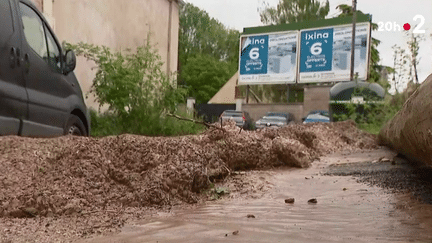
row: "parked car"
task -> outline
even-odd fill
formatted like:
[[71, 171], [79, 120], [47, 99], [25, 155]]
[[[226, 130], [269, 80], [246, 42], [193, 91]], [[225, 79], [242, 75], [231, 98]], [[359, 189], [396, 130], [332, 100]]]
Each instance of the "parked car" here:
[[287, 123], [287, 119], [286, 117], [278, 116], [264, 116], [255, 123], [255, 127], [258, 129], [265, 128], [265, 127], [272, 128], [277, 128], [285, 126], [289, 123]]
[[80, 135], [90, 135], [90, 121], [88, 111], [85, 105], [81, 88], [73, 72], [76, 65], [76, 57], [72, 50], [64, 51], [45, 18], [29, 0], [0, 0], [0, 117], [0, 135], [47, 136], [54, 136], [67, 134]]
[[286, 117], [287, 119], [287, 123], [290, 124], [288, 123], [293, 123], [294, 121], [294, 115], [290, 113], [273, 112], [268, 112], [267, 111], [266, 116], [276, 116], [281, 117], [279, 116]]
[[294, 123], [294, 116], [290, 113], [286, 113], [268, 112], [265, 116], [260, 119], [255, 123], [255, 127], [258, 129], [266, 127], [272, 128], [276, 128], [285, 126], [289, 124]]
[[329, 113], [328, 111], [319, 110], [315, 110], [310, 112], [309, 113], [306, 117], [303, 118], [303, 122], [304, 124], [308, 123], [317, 122], [330, 122], [330, 118]]
[[233, 120], [235, 121], [237, 126], [241, 127], [244, 129], [248, 130], [253, 129], [253, 122], [248, 112], [243, 111], [227, 110], [226, 110], [221, 114], [220, 119], [223, 121], [229, 120]]

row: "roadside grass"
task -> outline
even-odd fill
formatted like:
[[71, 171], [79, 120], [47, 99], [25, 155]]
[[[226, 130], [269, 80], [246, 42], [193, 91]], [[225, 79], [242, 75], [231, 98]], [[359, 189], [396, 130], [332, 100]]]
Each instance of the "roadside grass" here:
[[362, 130], [371, 134], [378, 135], [382, 127], [382, 125], [380, 124], [359, 124], [358, 127]]
[[[196, 134], [203, 132], [205, 130], [205, 126], [203, 125], [177, 119], [173, 117], [165, 116], [156, 119], [144, 119], [139, 123], [134, 126], [131, 126], [121, 121], [123, 120], [111, 113], [106, 112], [101, 114], [94, 110], [90, 110], [91, 120], [91, 130], [92, 128], [91, 137], [99, 137], [117, 135], [128, 133], [128, 134], [132, 134], [152, 136], [176, 136]], [[192, 116], [182, 112], [178, 112], [175, 114], [187, 118], [193, 118]]]

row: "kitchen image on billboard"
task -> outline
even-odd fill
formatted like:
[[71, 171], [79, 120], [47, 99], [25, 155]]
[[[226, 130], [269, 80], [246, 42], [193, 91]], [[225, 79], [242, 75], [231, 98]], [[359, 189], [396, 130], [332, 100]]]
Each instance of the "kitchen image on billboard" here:
[[295, 71], [296, 65], [296, 50], [297, 40], [291, 42], [285, 41], [281, 41], [281, 39], [277, 39], [282, 36], [276, 35], [270, 37], [268, 52], [268, 74], [290, 73]]
[[[333, 70], [337, 71], [342, 70], [350, 70], [351, 52], [351, 47], [352, 43], [351, 39], [351, 32], [349, 36], [345, 35], [338, 38], [333, 41]], [[354, 64], [355, 70], [361, 71], [365, 70], [367, 61], [367, 39], [368, 37], [366, 33], [357, 34], [355, 38], [355, 44], [354, 53], [355, 57], [354, 60]], [[335, 33], [347, 31], [345, 27], [339, 31], [335, 28]], [[364, 74], [360, 75], [363, 76]]]

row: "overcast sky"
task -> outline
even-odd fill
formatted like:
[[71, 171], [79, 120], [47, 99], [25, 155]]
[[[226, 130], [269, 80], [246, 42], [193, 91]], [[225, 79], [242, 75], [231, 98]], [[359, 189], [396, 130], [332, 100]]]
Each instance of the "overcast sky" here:
[[[432, 40], [430, 36], [432, 32], [432, 0], [357, 0], [357, 9], [365, 13], [372, 14], [372, 22], [377, 23], [382, 22], [383, 25], [389, 22], [386, 27], [391, 27], [396, 23], [402, 27], [406, 22], [413, 26], [420, 23], [420, 19], [412, 20], [417, 15], [422, 15], [426, 21], [421, 29], [426, 30], [424, 36], [425, 40], [420, 45], [420, 63], [418, 67], [420, 83], [432, 72]], [[201, 9], [206, 11], [212, 17], [218, 20], [227, 27], [236, 29], [242, 32], [244, 27], [262, 26], [257, 9], [262, 6], [264, 0], [184, 0], [193, 4]], [[393, 66], [393, 52], [391, 48], [395, 43], [406, 48], [406, 42], [403, 31], [386, 31], [384, 27], [382, 32], [373, 31], [372, 36], [382, 42], [378, 48], [381, 59], [380, 65]], [[337, 5], [342, 4], [351, 5], [352, 0], [330, 0], [330, 10], [329, 17], [336, 17], [339, 11], [335, 9]], [[266, 0], [272, 6], [276, 6], [279, 0]]]

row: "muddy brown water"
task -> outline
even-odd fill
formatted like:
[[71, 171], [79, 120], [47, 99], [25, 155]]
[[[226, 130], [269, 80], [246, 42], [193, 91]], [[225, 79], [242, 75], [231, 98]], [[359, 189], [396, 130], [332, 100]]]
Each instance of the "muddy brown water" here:
[[[185, 209], [174, 209], [168, 213], [161, 213], [147, 220], [126, 225], [118, 235], [100, 237], [82, 241], [87, 243], [108, 242], [266, 242], [432, 242], [432, 205], [422, 203], [403, 193], [391, 193], [386, 189], [357, 182], [357, 178], [350, 176], [330, 176], [323, 173], [329, 165], [372, 161], [384, 156], [391, 158], [396, 154], [384, 149], [368, 152], [349, 154], [336, 154], [323, 157], [307, 169], [288, 169], [260, 172], [275, 186], [261, 198], [241, 197], [234, 199], [224, 199]], [[295, 202], [289, 205], [283, 201], [287, 198], [295, 198]], [[310, 198], [317, 198], [317, 204], [307, 203]], [[253, 214], [256, 218], [247, 218], [249, 214]]]

